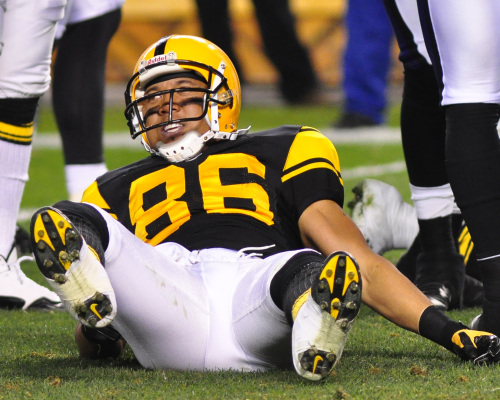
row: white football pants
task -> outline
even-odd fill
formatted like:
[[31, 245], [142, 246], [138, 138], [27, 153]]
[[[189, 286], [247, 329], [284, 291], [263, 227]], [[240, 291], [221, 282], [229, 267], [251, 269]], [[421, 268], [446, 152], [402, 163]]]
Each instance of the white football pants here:
[[96, 208], [107, 221], [110, 240], [105, 256], [105, 267], [116, 295], [117, 303], [117, 316], [112, 324], [127, 341], [141, 365], [147, 368], [186, 370], [220, 370], [255, 371], [278, 367], [291, 367], [291, 328], [287, 322], [284, 313], [276, 307], [270, 296], [270, 284], [274, 275], [297, 251], [284, 252], [262, 259], [257, 256], [231, 250], [217, 248], [192, 252], [175, 243], [166, 243], [154, 247], [141, 241], [103, 210]]

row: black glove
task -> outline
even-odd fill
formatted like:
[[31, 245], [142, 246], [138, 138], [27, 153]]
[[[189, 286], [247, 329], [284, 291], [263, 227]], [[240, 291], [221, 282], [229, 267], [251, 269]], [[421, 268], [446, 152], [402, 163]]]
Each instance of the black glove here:
[[455, 332], [452, 337], [453, 347], [453, 351], [463, 360], [471, 361], [476, 365], [485, 365], [495, 363], [500, 361], [500, 339], [496, 336], [488, 332], [466, 329], [462, 329]]

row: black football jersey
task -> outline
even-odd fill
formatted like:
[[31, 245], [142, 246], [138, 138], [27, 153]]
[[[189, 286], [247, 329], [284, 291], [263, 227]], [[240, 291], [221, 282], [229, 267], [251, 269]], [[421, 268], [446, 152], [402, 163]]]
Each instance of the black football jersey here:
[[152, 156], [107, 173], [97, 179], [85, 192], [83, 201], [95, 204], [108, 212], [139, 238], [152, 245], [170, 241], [178, 243], [190, 250], [219, 247], [237, 250], [247, 247], [273, 246], [271, 253], [303, 247], [298, 230], [298, 218], [307, 207], [318, 200], [329, 199], [343, 206], [344, 194], [337, 152], [331, 141], [314, 128], [299, 126], [282, 126], [277, 128], [241, 136], [233, 141], [220, 141], [207, 146], [200, 155], [191, 160], [172, 164], [158, 156]]

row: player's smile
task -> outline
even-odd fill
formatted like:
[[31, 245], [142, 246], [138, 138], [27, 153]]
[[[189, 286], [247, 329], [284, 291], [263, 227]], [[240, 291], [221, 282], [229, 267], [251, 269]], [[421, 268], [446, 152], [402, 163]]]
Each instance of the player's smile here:
[[[144, 119], [148, 126], [164, 123], [170, 120], [177, 120], [187, 118], [196, 118], [201, 117], [203, 110], [203, 103], [204, 93], [196, 90], [206, 88], [206, 84], [195, 79], [187, 78], [175, 78], [153, 84], [146, 91], [145, 95], [146, 99], [142, 104]], [[210, 129], [204, 117], [196, 120], [190, 121], [177, 122], [156, 128], [147, 132], [148, 140], [152, 148], [155, 148], [159, 142], [166, 143], [171, 143], [181, 138], [189, 131], [194, 130], [201, 133], [207, 132]], [[173, 93], [165, 92], [174, 89], [189, 89]], [[173, 99], [169, 98], [173, 95]]]
[[182, 137], [186, 132], [185, 128], [184, 130], [183, 128], [183, 124], [177, 123], [171, 125], [167, 125], [165, 127], [164, 126], [160, 135], [162, 143], [166, 143], [173, 142], [180, 137]]

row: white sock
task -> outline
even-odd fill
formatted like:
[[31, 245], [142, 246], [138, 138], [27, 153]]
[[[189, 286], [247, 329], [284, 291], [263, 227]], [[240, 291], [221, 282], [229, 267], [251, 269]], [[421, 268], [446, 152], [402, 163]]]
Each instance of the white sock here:
[[28, 179], [28, 172], [32, 146], [30, 145], [20, 145], [4, 141], [0, 141], [0, 186], [1, 190], [0, 201], [0, 254], [6, 257], [11, 249], [14, 242], [17, 220], [25, 184]]
[[81, 201], [83, 193], [88, 186], [98, 177], [108, 171], [105, 163], [99, 163], [97, 164], [74, 164], [65, 166], [66, 187], [69, 195], [69, 200], [77, 202]]
[[455, 205], [454, 196], [450, 184], [446, 184], [438, 187], [418, 187], [410, 184], [410, 187], [412, 195], [411, 197], [415, 205], [418, 219], [425, 220], [448, 216], [454, 212]]

